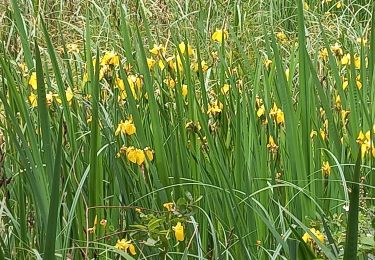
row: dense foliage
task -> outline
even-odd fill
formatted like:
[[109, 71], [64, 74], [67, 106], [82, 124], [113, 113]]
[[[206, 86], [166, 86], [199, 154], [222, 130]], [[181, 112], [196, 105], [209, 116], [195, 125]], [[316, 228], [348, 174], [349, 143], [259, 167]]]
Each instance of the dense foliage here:
[[11, 0], [1, 15], [0, 81], [0, 259], [292, 259], [366, 259], [375, 255], [374, 161], [375, 59], [374, 4], [370, 1], [305, 0], [241, 1], [92, 1], [33, 1]]

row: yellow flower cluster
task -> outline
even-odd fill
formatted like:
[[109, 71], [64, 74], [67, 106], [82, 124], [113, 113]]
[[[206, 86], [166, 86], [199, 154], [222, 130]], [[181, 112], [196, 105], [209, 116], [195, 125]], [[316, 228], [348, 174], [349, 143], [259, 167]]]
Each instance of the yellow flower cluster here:
[[279, 108], [277, 106], [275, 102], [269, 114], [270, 118], [272, 118], [277, 124], [281, 125], [285, 123], [285, 119], [283, 111]]
[[[284, 113], [281, 109], [277, 107], [276, 103], [274, 102], [273, 106], [269, 113], [269, 117], [277, 124], [280, 125], [284, 125], [285, 123], [285, 118]], [[266, 109], [262, 98], [260, 98], [257, 94], [256, 99], [256, 113], [258, 118], [262, 119], [262, 124], [266, 125], [268, 122], [266, 116], [265, 118]]]
[[152, 49], [149, 50], [151, 54], [155, 55], [156, 56], [162, 56], [166, 53], [166, 49], [162, 44], [156, 45], [158, 44], [154, 44]]
[[186, 49], [188, 50], [187, 51], [188, 55], [190, 56], [194, 54], [194, 50], [192, 46], [189, 43], [187, 48], [186, 48], [186, 46], [185, 42], [181, 42], [178, 46], [181, 53], [182, 54], [184, 54], [186, 51]]
[[[318, 230], [314, 228], [310, 228], [310, 232], [321, 242], [324, 242], [325, 236]], [[311, 246], [314, 241], [313, 237], [307, 232], [303, 235], [302, 240], [303, 238], [304, 242], [310, 244]]]
[[188, 92], [188, 87], [185, 83], [184, 85], [183, 83], [181, 91], [182, 92], [182, 96], [185, 97], [187, 96]]
[[[37, 82], [37, 77], [35, 72], [33, 72], [30, 77], [29, 80], [28, 84], [31, 86], [32, 90], [29, 96], [28, 97], [29, 102], [32, 108], [36, 108], [37, 106], [37, 94], [33, 93], [38, 89]], [[62, 104], [61, 98], [59, 98], [59, 95], [50, 91], [46, 94], [46, 102], [49, 107], [54, 101], [55, 100], [58, 104]], [[65, 92], [66, 98], [69, 104], [70, 106], [74, 97], [74, 93], [70, 87], [68, 87]]]
[[154, 152], [151, 148], [147, 147], [142, 150], [143, 149], [136, 148], [133, 146], [129, 146], [131, 147], [123, 147], [120, 149], [120, 153], [124, 153], [129, 161], [140, 166], [141, 165], [145, 162], [146, 158], [146, 156], [149, 161], [152, 161], [154, 157]]
[[[110, 85], [113, 81], [115, 87], [119, 89], [118, 101], [123, 103], [127, 97], [127, 90], [124, 88], [128, 85], [133, 96], [138, 101], [142, 95], [142, 88], [144, 83], [142, 75], [140, 75], [132, 71], [132, 66], [129, 64], [125, 64], [123, 68], [120, 67], [121, 63], [121, 58], [115, 51], [106, 51], [103, 57], [100, 58], [99, 82], [105, 79]], [[166, 46], [159, 44], [154, 44], [152, 48], [149, 51], [152, 57], [147, 57], [147, 64], [150, 71], [154, 70], [155, 66], [158, 66], [160, 70], [164, 70], [168, 68], [172, 75], [166, 77], [163, 82], [171, 88], [174, 89], [177, 83], [176, 78], [176, 74], [177, 70], [182, 73], [184, 72], [184, 66], [183, 59], [185, 55], [189, 55], [191, 71], [199, 72], [199, 67], [205, 73], [209, 68], [207, 62], [202, 59], [198, 65], [196, 52], [192, 45], [181, 41], [177, 46], [180, 54], [169, 56], [167, 54]], [[186, 97], [188, 93], [188, 86], [182, 83], [181, 88], [182, 97]], [[120, 78], [118, 71], [122, 69], [126, 70], [127, 77], [126, 79]], [[104, 93], [101, 95], [105, 98], [110, 96], [112, 92], [106, 88], [102, 88]], [[82, 81], [84, 85], [88, 80], [88, 73], [85, 71]], [[35, 75], [30, 79], [30, 85], [36, 86], [36, 78]], [[72, 46], [72, 52], [76, 52], [76, 46]], [[95, 69], [96, 59], [93, 59], [92, 63]], [[225, 35], [227, 35], [227, 31], [224, 29]], [[147, 94], [144, 94], [145, 98], [147, 99]]]
[[[351, 57], [350, 53], [346, 53], [345, 55], [341, 45], [340, 44], [336, 42], [334, 45], [330, 46], [331, 52], [337, 57], [340, 62], [341, 65], [346, 66], [350, 65], [351, 63]], [[322, 61], [327, 62], [329, 56], [327, 48], [322, 48], [319, 52], [318, 56]], [[354, 65], [356, 69], [360, 69], [361, 65], [361, 60], [359, 55], [355, 54], [353, 58], [354, 62]], [[361, 38], [360, 38], [356, 40], [360, 42], [362, 42], [366, 41]], [[367, 56], [365, 59], [367, 64]]]
[[[179, 241], [183, 241], [184, 239], [185, 234], [184, 233], [184, 226], [180, 223], [182, 222], [177, 222], [175, 226], [172, 227], [173, 232], [174, 230], [176, 240]], [[170, 212], [173, 212], [175, 209], [175, 204], [172, 202], [166, 202], [168, 203], [164, 203], [163, 206], [165, 208]]]
[[343, 125], [346, 125], [348, 121], [348, 117], [350, 113], [350, 111], [342, 108], [342, 103], [340, 95], [337, 95], [335, 99], [335, 108], [340, 112], [341, 116], [341, 118]]
[[[360, 145], [361, 149], [361, 155], [363, 159], [367, 153], [368, 154], [371, 153], [374, 158], [375, 156], [375, 148], [373, 143], [371, 139], [371, 131], [370, 130], [365, 133], [364, 134], [361, 130], [358, 136], [356, 142]], [[372, 134], [375, 135], [375, 126], [374, 124], [372, 131], [373, 129], [373, 133]]]
[[[137, 101], [140, 96], [141, 96], [143, 81], [142, 77], [139, 75], [128, 75], [127, 80], [128, 83], [133, 96]], [[116, 87], [120, 90], [120, 94], [119, 99], [121, 99], [123, 100], [127, 98], [124, 81], [121, 78], [117, 77], [116, 77], [115, 82]]]
[[176, 85], [176, 81], [174, 79], [170, 78], [166, 78], [166, 80], [165, 78], [163, 82], [169, 87], [169, 88], [174, 89]]
[[[139, 100], [142, 96], [142, 88], [144, 83], [143, 76], [137, 73], [132, 71], [132, 66], [127, 63], [122, 67], [120, 67], [121, 63], [121, 58], [116, 52], [112, 51], [107, 51], [104, 55], [100, 60], [99, 82], [105, 79], [112, 87], [111, 83], [113, 82], [113, 86], [119, 90], [118, 101], [122, 104], [126, 100], [127, 96], [127, 92], [125, 88], [127, 84], [135, 100]], [[105, 99], [111, 95], [112, 91], [110, 91], [106, 88], [102, 88], [102, 95]], [[127, 76], [125, 79], [120, 78], [120, 72], [121, 70], [125, 71]], [[86, 72], [83, 77], [83, 83], [86, 83], [88, 80], [88, 73]], [[149, 60], [147, 61], [150, 66], [154, 66], [156, 60]], [[93, 63], [94, 69], [95, 67], [96, 61], [94, 58]]]
[[109, 51], [111, 52], [106, 52], [104, 56], [102, 58], [100, 64], [104, 66], [105, 65], [119, 66], [120, 62], [120, 59], [118, 54], [113, 51]]
[[269, 141], [267, 145], [267, 147], [272, 154], [276, 154], [278, 150], [279, 146], [275, 143], [273, 136], [270, 135], [269, 137]]
[[115, 132], [115, 134], [117, 137], [120, 133], [125, 135], [125, 134], [130, 136], [136, 133], [136, 128], [131, 118], [128, 120], [124, 120], [126, 121], [121, 120]]
[[216, 42], [221, 43], [228, 38], [229, 34], [227, 30], [228, 29], [216, 29], [216, 30], [212, 35], [211, 39]]
[[165, 208], [169, 211], [173, 211], [174, 207], [174, 203], [172, 202], [166, 202], [168, 203], [164, 203], [163, 206]]
[[[120, 63], [120, 57], [116, 52], [112, 51], [106, 51], [104, 55], [100, 60], [99, 80], [100, 81], [104, 78], [114, 69], [119, 67]], [[86, 83], [88, 80], [88, 73], [86, 72], [83, 76], [83, 83]], [[93, 59], [92, 63], [94, 70], [96, 67], [96, 59]]]
[[288, 40], [288, 39], [285, 33], [283, 32], [280, 32], [276, 33], [276, 36], [278, 40], [282, 43], [286, 43]]
[[[344, 54], [344, 52], [340, 44], [339, 43], [335, 43], [334, 45], [330, 47], [331, 50], [333, 54], [337, 57], [338, 61], [344, 68], [350, 65], [352, 60], [351, 54], [349, 53]], [[319, 51], [319, 55], [318, 56], [323, 62], [327, 62], [329, 56], [327, 48], [324, 48]], [[353, 58], [354, 62], [354, 66], [357, 70], [361, 68], [361, 58], [358, 54], [354, 54]], [[348, 87], [349, 83], [348, 79], [346, 77], [342, 76], [342, 87], [344, 90]], [[362, 89], [362, 84], [361, 80], [360, 75], [356, 75], [356, 85], [358, 89]], [[357, 42], [365, 44], [366, 40], [358, 37]], [[368, 59], [369, 58], [365, 57], [366, 67], [368, 66]]]
[[129, 249], [130, 254], [135, 255], [136, 255], [136, 252], [135, 247], [131, 240], [130, 240], [120, 239], [122, 240], [118, 240], [115, 246], [116, 249], [123, 250], [127, 253]]
[[263, 102], [263, 99], [258, 96], [257, 94], [256, 97], [256, 101], [255, 99], [256, 103], [257, 115], [258, 118], [262, 117], [265, 113], [266, 110]]
[[[201, 67], [203, 72], [206, 72], [207, 71], [209, 67], [207, 63], [205, 62], [207, 61], [202, 60], [201, 63]], [[199, 65], [198, 63], [194, 63], [190, 66], [193, 68], [194, 72], [198, 72], [199, 70]]]
[[[351, 64], [351, 57], [350, 53], [346, 53], [348, 54], [343, 55], [340, 61], [342, 65], [346, 66]], [[355, 54], [353, 58], [354, 60], [354, 65], [356, 69], [360, 69], [361, 65], [361, 63], [360, 56], [357, 54]]]
[[[177, 60], [175, 56], [166, 57], [166, 48], [162, 46], [162, 44], [157, 45], [155, 43], [153, 48], [149, 50], [151, 54], [155, 56], [158, 61], [158, 63], [155, 59], [151, 58], [148, 58], [147, 61], [148, 66], [151, 71], [156, 63], [157, 63], [161, 71], [162, 70], [163, 70], [168, 66], [172, 71], [176, 71], [177, 67], [180, 72], [184, 71], [183, 70], [183, 66], [182, 61], [180, 56], [178, 54], [177, 58]], [[179, 44], [179, 48], [182, 54], [185, 52], [185, 42], [184, 44], [183, 42]], [[194, 51], [190, 45], [189, 43], [188, 48], [188, 54], [190, 55], [195, 52]]]
[[[169, 68], [173, 72], [179, 71], [180, 73], [184, 73], [184, 67], [182, 59], [186, 54], [190, 57], [191, 61], [190, 67], [196, 72], [200, 70], [197, 62], [196, 51], [188, 42], [187, 46], [185, 42], [180, 42], [177, 47], [182, 56], [182, 58], [179, 53], [177, 56], [171, 55], [173, 56], [167, 56], [166, 48], [161, 44], [154, 44], [153, 48], [148, 51], [155, 57], [147, 58], [147, 63], [150, 70], [154, 70], [153, 69], [157, 63], [159, 69], [163, 71], [164, 69]], [[209, 69], [206, 61], [202, 60], [201, 65], [202, 71], [205, 72]]]
[[329, 126], [328, 127], [329, 122], [328, 119], [325, 119], [323, 125], [322, 129], [321, 127], [319, 131], [320, 133], [320, 135], [323, 141], [327, 140], [328, 136], [328, 132]]
[[328, 52], [327, 48], [324, 48], [320, 50], [318, 56], [322, 61], [327, 62], [328, 60], [329, 55]]
[[207, 114], [214, 116], [218, 114], [222, 111], [223, 107], [223, 105], [220, 101], [216, 100], [214, 101], [207, 105], [209, 106], [208, 107]]
[[268, 59], [265, 59], [263, 63], [267, 70], [268, 70], [273, 62], [273, 61], [267, 58]]

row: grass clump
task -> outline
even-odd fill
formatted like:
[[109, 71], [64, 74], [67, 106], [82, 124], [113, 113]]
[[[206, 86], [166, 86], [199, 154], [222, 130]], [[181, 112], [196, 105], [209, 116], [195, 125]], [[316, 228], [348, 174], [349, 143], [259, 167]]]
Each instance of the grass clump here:
[[4, 14], [5, 27], [1, 28], [0, 85], [0, 193], [2, 197], [0, 208], [0, 257], [6, 259], [16, 258], [163, 259], [239, 259], [366, 259], [374, 254], [373, 161], [375, 157], [373, 103], [373, 83], [375, 39], [371, 17], [374, 4], [357, 1], [169, 1], [128, 1], [124, 3], [113, 1], [104, 5], [96, 1], [52, 4], [48, 2], [31, 2], [12, 0]]

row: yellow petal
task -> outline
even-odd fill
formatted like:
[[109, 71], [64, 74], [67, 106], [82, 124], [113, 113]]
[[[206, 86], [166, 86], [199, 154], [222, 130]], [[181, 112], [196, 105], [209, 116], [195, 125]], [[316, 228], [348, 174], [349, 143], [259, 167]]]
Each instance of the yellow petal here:
[[142, 150], [138, 149], [136, 149], [136, 163], [139, 165], [143, 164], [143, 163], [145, 160], [145, 154]]
[[132, 255], [136, 255], [135, 246], [132, 244], [130, 244], [129, 247], [129, 251]]
[[165, 66], [164, 62], [161, 60], [159, 60], [158, 64], [160, 69], [163, 70], [164, 70]]
[[285, 71], [286, 80], [289, 81], [290, 74], [290, 70], [288, 67]]
[[163, 206], [165, 208], [169, 211], [173, 211], [174, 203], [172, 202], [167, 202], [169, 203], [164, 203]]
[[126, 152], [127, 152], [127, 156], [128, 160], [132, 162], [133, 163], [137, 163], [137, 153], [134, 147], [129, 147]]
[[125, 89], [124, 81], [120, 78], [117, 77], [115, 81], [116, 86], [122, 91], [126, 90]]
[[33, 72], [30, 77], [29, 82], [28, 82], [31, 87], [35, 90], [37, 90], [37, 81], [36, 72]]
[[344, 55], [341, 60], [341, 64], [344, 65], [348, 65], [350, 62], [350, 54], [349, 53], [345, 55]]
[[362, 89], [362, 85], [363, 86], [361, 82], [358, 80], [356, 81], [356, 85], [359, 90]]
[[258, 118], [265, 114], [265, 108], [263, 104], [257, 111], [257, 114]]
[[53, 100], [53, 93], [52, 92], [48, 92], [46, 95], [46, 101], [48, 106], [52, 104]]
[[74, 96], [72, 89], [69, 87], [68, 88], [66, 91], [66, 98], [69, 103], [71, 102]]
[[136, 128], [134, 124], [129, 120], [126, 120], [124, 124], [124, 129], [126, 134], [128, 135], [132, 135], [136, 133]]
[[279, 108], [276, 115], [276, 120], [277, 124], [284, 124], [285, 121], [284, 114]]
[[212, 35], [212, 40], [217, 42], [222, 43], [223, 39], [226, 40], [228, 37], [228, 31], [225, 29], [219, 29], [221, 30], [216, 30]]
[[147, 146], [144, 150], [145, 153], [149, 161], [152, 161], [154, 157], [153, 152], [153, 150], [148, 147]]
[[344, 90], [348, 87], [349, 83], [348, 80], [344, 80], [343, 82], [343, 86], [342, 86]]
[[182, 87], [182, 96], [185, 97], [187, 96], [188, 92], [188, 86], [185, 84], [183, 84]]
[[175, 236], [177, 241], [183, 241], [184, 239], [184, 228], [181, 224], [181, 222], [178, 222], [173, 228], [173, 229], [175, 232]]
[[[186, 46], [184, 42], [181, 42], [178, 46], [181, 53], [182, 54], [184, 54], [186, 50]], [[194, 52], [194, 51], [191, 45], [189, 44], [188, 43], [188, 47], [187, 50], [188, 48], [187, 52], [188, 50], [188, 55], [192, 55]]]
[[225, 96], [227, 94], [230, 88], [230, 85], [228, 84], [224, 84], [222, 88], [221, 87], [221, 91]]
[[31, 107], [35, 108], [36, 106], [37, 108], [37, 95], [36, 95], [33, 93], [32, 92], [28, 98], [31, 105]]
[[147, 64], [149, 69], [152, 70], [154, 66], [156, 63], [156, 61], [155, 60], [151, 58], [147, 58]]

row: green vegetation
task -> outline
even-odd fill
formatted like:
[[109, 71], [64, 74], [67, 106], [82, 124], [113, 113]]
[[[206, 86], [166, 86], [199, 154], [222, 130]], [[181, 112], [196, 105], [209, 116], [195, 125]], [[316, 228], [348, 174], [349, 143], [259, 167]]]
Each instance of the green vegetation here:
[[374, 158], [375, 108], [375, 19], [375, 6], [371, 1], [353, 0], [187, 1], [171, 0], [139, 1], [35, 1], [12, 0], [0, 4], [0, 91], [0, 259], [345, 259], [368, 259], [375, 256]]

